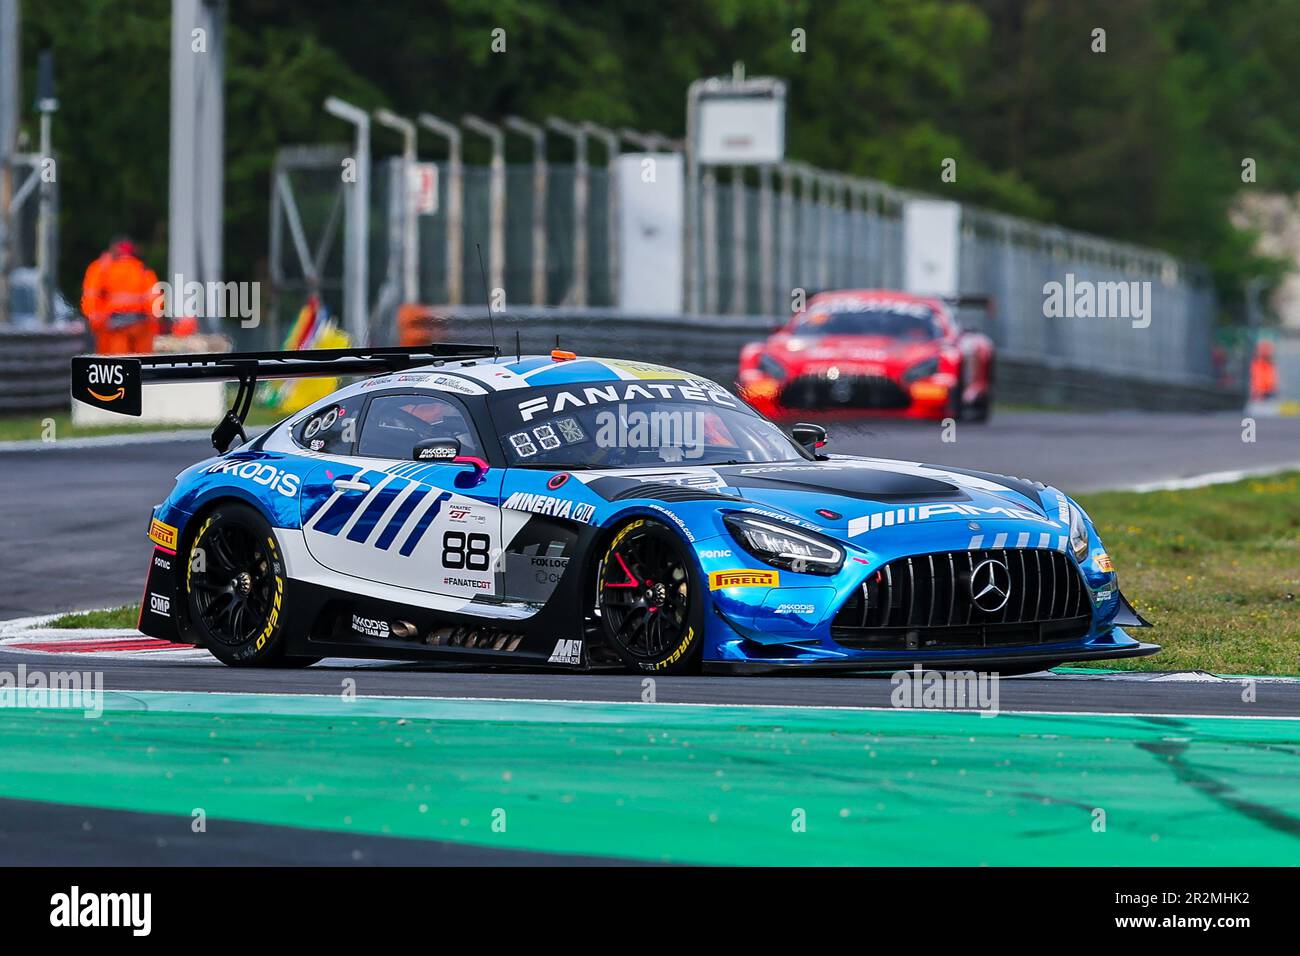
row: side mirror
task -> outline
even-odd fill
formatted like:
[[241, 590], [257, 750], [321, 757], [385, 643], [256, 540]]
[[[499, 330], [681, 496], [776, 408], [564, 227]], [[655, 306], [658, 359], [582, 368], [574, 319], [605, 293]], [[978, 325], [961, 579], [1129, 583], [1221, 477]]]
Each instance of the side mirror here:
[[825, 460], [828, 456], [821, 451], [828, 441], [826, 429], [822, 426], [810, 423], [796, 423], [791, 430], [794, 441], [819, 460]]
[[460, 454], [460, 440], [454, 439], [427, 439], [419, 442], [413, 447], [412, 460], [426, 462], [453, 462]]

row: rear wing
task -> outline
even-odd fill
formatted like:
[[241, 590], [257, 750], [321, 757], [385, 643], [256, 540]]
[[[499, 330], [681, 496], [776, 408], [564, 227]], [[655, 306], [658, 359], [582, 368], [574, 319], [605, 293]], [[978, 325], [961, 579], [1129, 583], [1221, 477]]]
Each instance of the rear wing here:
[[992, 322], [996, 313], [996, 304], [993, 296], [985, 294], [957, 294], [939, 297], [953, 312], [960, 309], [979, 308], [984, 309], [984, 321], [986, 325]]
[[71, 359], [71, 395], [76, 400], [118, 414], [141, 416], [143, 385], [150, 382], [237, 381], [240, 387], [231, 409], [213, 431], [212, 440], [217, 451], [224, 453], [238, 436], [246, 441], [243, 425], [250, 409], [255, 385], [259, 379], [276, 379], [372, 375], [445, 362], [497, 357], [495, 346], [447, 343], [439, 343], [421, 346], [360, 349], [327, 349], [294, 351], [173, 354], [130, 356], [84, 355]]

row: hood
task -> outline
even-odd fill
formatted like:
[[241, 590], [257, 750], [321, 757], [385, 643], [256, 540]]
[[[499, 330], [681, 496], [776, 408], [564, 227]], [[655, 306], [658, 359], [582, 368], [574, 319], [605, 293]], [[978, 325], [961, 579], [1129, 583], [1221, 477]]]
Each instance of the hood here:
[[948, 521], [996, 524], [999, 530], [1058, 535], [1069, 528], [1064, 496], [1050, 488], [1018, 478], [913, 462], [838, 456], [826, 461], [663, 469], [640, 472], [610, 472], [587, 479], [594, 490], [612, 500], [650, 498], [666, 502], [730, 498], [750, 505], [759, 505], [858, 545], [905, 527]]

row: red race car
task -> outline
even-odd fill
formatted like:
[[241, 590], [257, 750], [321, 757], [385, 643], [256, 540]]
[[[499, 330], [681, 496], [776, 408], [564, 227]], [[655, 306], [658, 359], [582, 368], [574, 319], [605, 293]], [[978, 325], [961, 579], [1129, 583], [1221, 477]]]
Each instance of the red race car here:
[[991, 305], [987, 296], [965, 296], [949, 300], [888, 290], [845, 290], [819, 293], [810, 299], [806, 308], [762, 343], [747, 344], [741, 354], [737, 389], [753, 407], [772, 418], [788, 418], [808, 412], [932, 419], [987, 420], [991, 411], [995, 345], [985, 333], [962, 330], [952, 311], [960, 305]]

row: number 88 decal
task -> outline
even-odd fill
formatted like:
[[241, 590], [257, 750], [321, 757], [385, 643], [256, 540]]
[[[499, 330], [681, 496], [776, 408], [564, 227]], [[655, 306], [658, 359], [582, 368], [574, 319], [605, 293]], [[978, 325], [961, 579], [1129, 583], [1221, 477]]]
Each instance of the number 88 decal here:
[[449, 531], [444, 534], [443, 543], [442, 563], [444, 567], [456, 570], [486, 571], [490, 565], [490, 539], [487, 534], [477, 533], [466, 533], [458, 531]]

